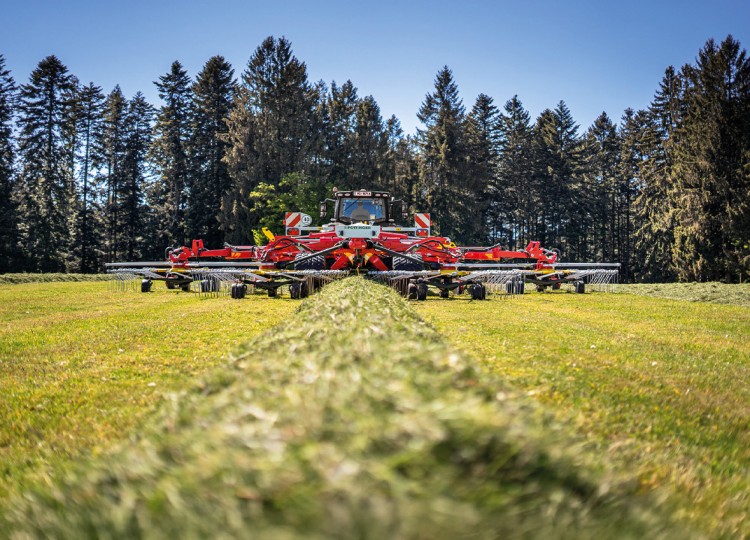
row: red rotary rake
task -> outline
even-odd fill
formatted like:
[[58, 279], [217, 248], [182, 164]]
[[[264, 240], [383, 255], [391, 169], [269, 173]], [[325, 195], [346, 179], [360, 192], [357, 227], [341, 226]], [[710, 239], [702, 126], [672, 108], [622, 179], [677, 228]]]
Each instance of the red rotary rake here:
[[312, 217], [300, 212], [287, 212], [285, 219], [285, 234], [277, 236], [267, 230], [263, 230], [269, 241], [265, 246], [225, 246], [219, 249], [207, 249], [201, 240], [193, 240], [190, 247], [167, 248], [167, 261], [114, 263], [107, 265], [108, 271], [123, 280], [141, 277], [141, 291], [149, 292], [154, 281], [164, 281], [169, 289], [189, 290], [197, 283], [202, 293], [217, 293], [227, 288], [233, 298], [244, 298], [248, 286], [266, 290], [269, 296], [277, 296], [280, 288], [288, 287], [291, 298], [304, 298], [313, 290], [332, 280], [358, 272], [395, 287], [410, 299], [425, 300], [430, 289], [437, 290], [441, 298], [467, 291], [474, 300], [486, 299], [488, 289], [504, 294], [522, 294], [526, 283], [531, 283], [539, 290], [560, 288], [565, 283], [572, 284], [575, 292], [584, 293], [587, 284], [604, 286], [617, 282], [617, 264], [576, 263], [559, 264], [557, 252], [543, 248], [539, 242], [532, 241], [522, 250], [507, 250], [498, 245], [487, 247], [460, 247], [446, 237], [432, 235], [430, 216], [424, 213], [415, 214], [413, 227], [396, 226], [393, 214], [400, 207], [403, 219], [407, 219], [406, 205], [383, 191], [334, 191], [334, 199], [327, 199], [320, 204], [320, 216], [324, 219], [333, 205], [333, 218], [323, 226], [312, 226]]

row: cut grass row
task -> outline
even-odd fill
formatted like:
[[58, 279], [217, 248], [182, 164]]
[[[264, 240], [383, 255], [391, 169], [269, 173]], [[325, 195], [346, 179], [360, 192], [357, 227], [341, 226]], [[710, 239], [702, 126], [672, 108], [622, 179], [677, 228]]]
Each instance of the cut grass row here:
[[97, 453], [132, 430], [147, 413], [169, 392], [182, 387], [196, 376], [226, 361], [229, 350], [288, 317], [296, 307], [292, 303], [256, 296], [241, 304], [226, 298], [203, 301], [192, 295], [159, 288], [147, 295], [112, 291], [109, 283], [43, 283], [0, 287], [0, 462], [0, 500], [10, 491], [25, 487], [33, 477], [52, 475], [63, 464], [74, 458]]
[[[526, 295], [509, 301], [478, 303], [432, 300], [413, 306], [454, 345], [473, 354], [484, 367], [555, 411], [621, 468], [635, 473], [644, 491], [665, 487], [681, 504], [683, 514], [709, 537], [750, 537], [750, 419], [750, 353], [750, 313], [746, 307], [655, 298], [625, 294], [576, 294], [551, 293]], [[715, 287], [700, 285], [695, 288], [638, 286], [664, 296], [678, 294], [683, 298], [695, 299]], [[725, 298], [741, 298], [747, 286], [718, 286]]]
[[392, 291], [355, 277], [329, 286], [302, 305], [294, 317], [270, 333], [253, 339], [227, 367], [218, 369], [187, 392], [174, 393], [138, 434], [120, 447], [78, 466], [63, 481], [40, 486], [8, 503], [0, 528], [25, 537], [210, 537], [407, 538], [500, 537], [577, 538], [682, 536], [651, 506], [654, 500], [633, 495], [631, 486], [618, 481], [606, 471], [606, 467], [527, 397], [510, 390], [498, 376], [474, 367], [475, 361], [450, 347]]
[[113, 279], [111, 275], [103, 274], [86, 274], [64, 273], [10, 273], [8, 274], [0, 274], [0, 285], [35, 283], [68, 282], [108, 281]]

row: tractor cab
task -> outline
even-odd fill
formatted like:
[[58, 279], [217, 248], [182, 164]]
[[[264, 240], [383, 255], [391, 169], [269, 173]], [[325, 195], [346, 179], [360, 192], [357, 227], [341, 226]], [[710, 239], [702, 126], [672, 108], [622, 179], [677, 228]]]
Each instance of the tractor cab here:
[[391, 222], [390, 211], [391, 201], [389, 192], [367, 191], [335, 191], [335, 207], [332, 221], [336, 223], [345, 224], [362, 223], [387, 225]]

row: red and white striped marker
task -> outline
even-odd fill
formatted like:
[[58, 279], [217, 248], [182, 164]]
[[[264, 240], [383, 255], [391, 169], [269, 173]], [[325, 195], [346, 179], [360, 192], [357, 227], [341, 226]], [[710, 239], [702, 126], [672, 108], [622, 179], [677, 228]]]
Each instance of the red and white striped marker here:
[[300, 212], [286, 212], [285, 217], [285, 228], [295, 227], [301, 221], [302, 213]]
[[430, 214], [428, 213], [415, 213], [415, 223], [417, 228], [421, 228], [428, 229], [431, 227]]

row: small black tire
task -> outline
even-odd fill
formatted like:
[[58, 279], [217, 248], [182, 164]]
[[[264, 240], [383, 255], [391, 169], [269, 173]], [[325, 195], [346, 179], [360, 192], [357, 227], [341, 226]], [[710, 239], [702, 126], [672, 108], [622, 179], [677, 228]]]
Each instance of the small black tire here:
[[177, 286], [173, 281], [167, 280], [166, 282], [166, 286], [168, 290], [173, 290], [177, 288]]
[[440, 298], [441, 298], [445, 299], [450, 297], [450, 291], [447, 289], [440, 289], [440, 293], [439, 294]]
[[267, 294], [269, 298], [273, 298], [277, 297], [277, 288], [273, 287], [269, 287], [267, 291]]
[[300, 285], [300, 298], [303, 299], [308, 297], [309, 295], [309, 288], [307, 282], [301, 282]]
[[290, 296], [293, 299], [299, 299], [301, 295], [300, 294], [300, 283], [296, 282], [289, 284], [289, 288]]
[[143, 279], [141, 283], [141, 292], [143, 293], [147, 293], [151, 291], [152, 283], [153, 282], [149, 279]]
[[584, 294], [585, 292], [585, 283], [582, 281], [576, 281], [574, 284], [574, 289], [576, 293], [580, 294]]
[[541, 293], [545, 291], [545, 286], [543, 285], [536, 285], [536, 291]]
[[426, 300], [428, 288], [426, 283], [418, 283], [416, 287], [417, 287], [417, 299], [418, 301], [422, 301]]
[[411, 283], [408, 285], [407, 294], [407, 298], [410, 300], [416, 300], [418, 295], [417, 290], [417, 286], [415, 283]]
[[552, 290], [560, 290], [561, 286], [561, 284], [558, 280], [558, 282], [553, 283], [551, 287]]
[[232, 300], [233, 299], [238, 299], [238, 284], [234, 283], [236, 284], [232, 284], [231, 288], [231, 292], [230, 292]]

